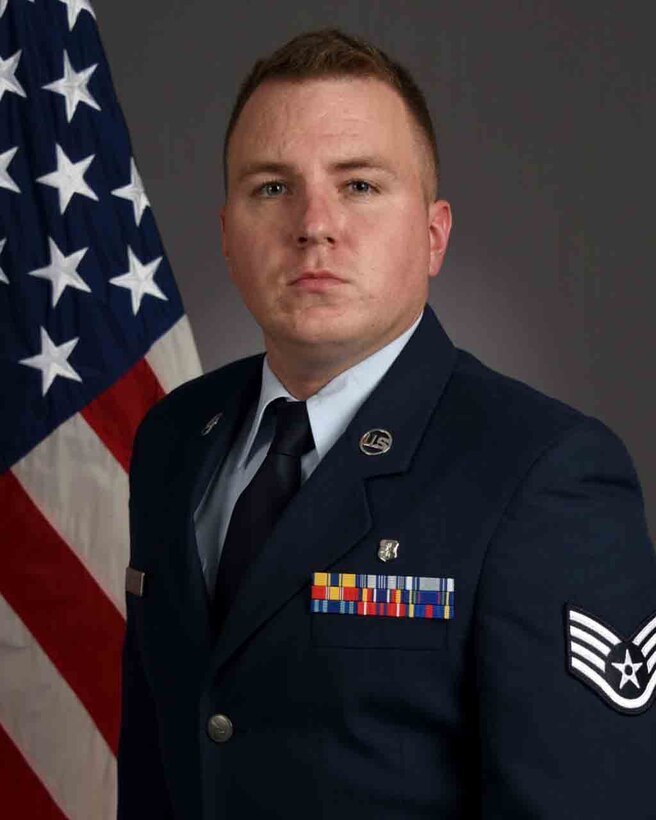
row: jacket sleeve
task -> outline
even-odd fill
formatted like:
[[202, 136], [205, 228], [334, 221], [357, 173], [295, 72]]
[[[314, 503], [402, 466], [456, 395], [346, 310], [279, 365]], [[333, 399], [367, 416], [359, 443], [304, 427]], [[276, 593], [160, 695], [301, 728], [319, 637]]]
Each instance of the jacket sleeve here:
[[[121, 717], [118, 756], [118, 820], [135, 820], [145, 818], [164, 820], [173, 817], [168, 795], [168, 789], [162, 764], [159, 742], [159, 731], [154, 702], [144, 669], [137, 638], [137, 606], [141, 603], [140, 599], [126, 592], [126, 609], [127, 617], [122, 659]], [[154, 462], [158, 450], [148, 446], [146, 442], [151, 439], [148, 417], [136, 434], [130, 469], [130, 530], [131, 536], [130, 563], [139, 568], [139, 520], [147, 517], [141, 488], [149, 485], [147, 474], [156, 476], [158, 467]]]
[[135, 638], [135, 630], [129, 601], [127, 624], [123, 650], [122, 673], [122, 700], [121, 723], [118, 756], [118, 820], [140, 820], [153, 817], [162, 820], [173, 818], [168, 796], [168, 791], [161, 760], [159, 744], [159, 734], [153, 701], [145, 675]]
[[[597, 684], [605, 678], [617, 692], [621, 670], [615, 671], [611, 663], [625, 660], [624, 652], [629, 648], [632, 663], [620, 692], [625, 704], [647, 690], [656, 675], [656, 637], [644, 655], [631, 640], [656, 614], [656, 556], [647, 532], [640, 488], [631, 461], [621, 441], [601, 423], [587, 418], [549, 447], [536, 461], [509, 504], [486, 554], [476, 596], [474, 634], [480, 737], [482, 818], [557, 820], [630, 816], [636, 820], [656, 817], [656, 803], [652, 783], [656, 757], [656, 705], [635, 709], [620, 707]], [[586, 664], [594, 669], [597, 683], [570, 670], [570, 610], [583, 611], [592, 627], [582, 645], [597, 659]], [[622, 638], [610, 655], [604, 635]], [[653, 654], [651, 671], [647, 673], [649, 653]], [[602, 632], [595, 633], [594, 623], [602, 624]]]

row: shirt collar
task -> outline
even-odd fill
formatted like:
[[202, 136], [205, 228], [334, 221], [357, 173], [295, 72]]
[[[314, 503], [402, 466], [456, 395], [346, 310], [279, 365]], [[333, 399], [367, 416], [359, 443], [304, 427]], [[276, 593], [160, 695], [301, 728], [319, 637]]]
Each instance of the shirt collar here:
[[286, 389], [272, 371], [265, 356], [263, 362], [260, 395], [249, 433], [240, 455], [238, 466], [242, 469], [249, 459], [261, 424], [262, 418], [267, 407], [274, 400], [280, 398], [294, 401], [296, 400]]
[[[414, 332], [423, 315], [423, 310], [411, 326], [398, 337], [360, 362], [335, 377], [306, 401], [308, 415], [318, 456], [321, 460], [344, 431], [357, 411], [378, 384]], [[260, 395], [249, 433], [241, 453], [238, 466], [243, 468], [250, 457], [267, 406], [276, 399], [281, 397], [293, 401], [297, 400], [284, 386], [270, 368], [267, 355], [263, 358]]]

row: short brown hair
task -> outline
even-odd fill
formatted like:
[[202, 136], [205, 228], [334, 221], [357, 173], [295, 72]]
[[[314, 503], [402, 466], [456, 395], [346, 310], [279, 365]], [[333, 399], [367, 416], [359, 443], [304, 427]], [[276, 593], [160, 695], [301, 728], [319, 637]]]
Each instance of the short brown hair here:
[[427, 147], [428, 173], [431, 183], [426, 193], [429, 200], [433, 192], [436, 200], [439, 176], [439, 157], [433, 124], [424, 96], [407, 69], [391, 59], [382, 51], [361, 38], [348, 35], [336, 28], [327, 28], [300, 34], [289, 41], [268, 57], [257, 61], [241, 85], [225, 132], [223, 150], [224, 189], [227, 198], [228, 184], [228, 173], [227, 162], [229, 142], [239, 116], [247, 101], [257, 87], [266, 80], [283, 80], [298, 82], [308, 79], [331, 77], [353, 76], [378, 79], [390, 86], [400, 94], [414, 120]]

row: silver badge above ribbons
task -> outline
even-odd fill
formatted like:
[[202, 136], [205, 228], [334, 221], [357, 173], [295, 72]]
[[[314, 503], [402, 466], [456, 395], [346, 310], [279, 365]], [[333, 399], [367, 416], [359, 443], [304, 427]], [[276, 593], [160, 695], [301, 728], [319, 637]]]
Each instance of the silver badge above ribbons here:
[[393, 438], [389, 431], [382, 429], [373, 429], [365, 433], [361, 438], [359, 444], [360, 450], [365, 454], [370, 456], [383, 454], [387, 452], [391, 449]]
[[219, 421], [223, 415], [222, 413], [218, 413], [210, 419], [201, 431], [201, 435], [205, 436], [205, 435], [209, 434]]
[[384, 562], [388, 562], [398, 557], [399, 542], [393, 539], [383, 539], [379, 542], [379, 546], [377, 554], [379, 559]]

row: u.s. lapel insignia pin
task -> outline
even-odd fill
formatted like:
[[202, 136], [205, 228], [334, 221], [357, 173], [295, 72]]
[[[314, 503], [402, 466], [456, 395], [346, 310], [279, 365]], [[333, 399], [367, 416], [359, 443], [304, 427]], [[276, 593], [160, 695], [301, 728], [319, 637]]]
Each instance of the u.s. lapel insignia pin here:
[[389, 431], [382, 429], [373, 429], [363, 434], [359, 443], [360, 450], [365, 454], [371, 456], [383, 454], [387, 452], [391, 449], [393, 438]]
[[388, 562], [398, 557], [399, 541], [392, 539], [382, 539], [379, 543], [378, 551], [377, 554], [379, 559], [384, 562]]
[[201, 431], [201, 435], [205, 436], [205, 435], [209, 434], [216, 425], [220, 420], [223, 414], [222, 413], [218, 413], [210, 419]]

